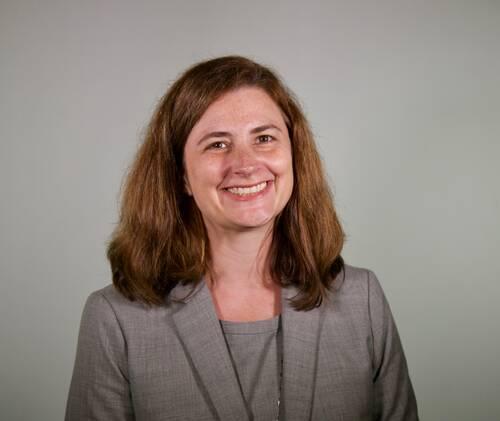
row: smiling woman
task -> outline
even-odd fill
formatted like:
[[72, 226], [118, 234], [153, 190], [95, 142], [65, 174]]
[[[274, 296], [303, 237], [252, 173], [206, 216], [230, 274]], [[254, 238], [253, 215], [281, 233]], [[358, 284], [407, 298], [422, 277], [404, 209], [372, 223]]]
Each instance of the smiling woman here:
[[309, 126], [292, 94], [270, 69], [243, 57], [229, 56], [200, 63], [187, 70], [161, 99], [126, 182], [119, 223], [108, 249], [114, 283], [90, 295], [83, 311], [77, 353], [66, 413], [66, 420], [297, 420], [418, 420], [416, 403], [398, 333], [382, 289], [373, 272], [345, 265], [340, 255], [344, 237]]
[[194, 199], [203, 217], [204, 223], [212, 242], [224, 238], [228, 230], [253, 229], [264, 233], [271, 232], [274, 220], [281, 212], [290, 198], [293, 186], [293, 171], [291, 145], [285, 121], [278, 107], [263, 90], [253, 87], [242, 87], [227, 93], [210, 105], [188, 136], [184, 150], [186, 190]]

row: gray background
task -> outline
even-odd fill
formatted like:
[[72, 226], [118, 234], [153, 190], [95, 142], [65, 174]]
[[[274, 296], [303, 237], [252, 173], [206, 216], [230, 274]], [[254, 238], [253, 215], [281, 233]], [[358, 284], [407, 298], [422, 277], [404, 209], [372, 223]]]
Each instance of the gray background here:
[[117, 201], [123, 175], [132, 158], [157, 100], [177, 74], [195, 61], [228, 53], [247, 55], [275, 67], [301, 99], [314, 130], [335, 191], [338, 209], [349, 236], [344, 255], [349, 263], [373, 269], [380, 278], [398, 322], [423, 420], [500, 420], [500, 328], [500, 258], [500, 167], [500, 5], [498, 1], [326, 1], [322, 2], [196, 1], [127, 2], [123, 1], [13, 1], [0, 2], [0, 186], [1, 190], [0, 293], [0, 404], [2, 420], [54, 420], [62, 418], [75, 352], [78, 326], [84, 300], [90, 292], [111, 282], [105, 255], [106, 242], [117, 220]]

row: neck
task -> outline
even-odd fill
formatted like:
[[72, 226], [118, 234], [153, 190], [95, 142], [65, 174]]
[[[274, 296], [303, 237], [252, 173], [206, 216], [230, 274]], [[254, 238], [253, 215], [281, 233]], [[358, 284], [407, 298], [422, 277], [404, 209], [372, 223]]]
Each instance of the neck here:
[[233, 232], [215, 230], [207, 225], [207, 231], [210, 243], [212, 269], [208, 277], [212, 287], [233, 287], [244, 289], [269, 288], [273, 283], [270, 275], [268, 259], [269, 251], [272, 240], [272, 227], [262, 227], [262, 229]]

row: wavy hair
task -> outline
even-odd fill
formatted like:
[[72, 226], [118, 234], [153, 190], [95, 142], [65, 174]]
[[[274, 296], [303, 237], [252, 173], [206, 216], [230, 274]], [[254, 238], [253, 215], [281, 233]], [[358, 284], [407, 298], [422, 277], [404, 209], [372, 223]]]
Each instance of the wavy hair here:
[[115, 287], [130, 300], [138, 300], [154, 305], [163, 305], [172, 288], [179, 283], [196, 285], [210, 269], [210, 257], [208, 239], [201, 215], [193, 199], [185, 191], [183, 157], [184, 147], [189, 133], [208, 107], [223, 94], [241, 87], [257, 87], [265, 91], [282, 110], [288, 130], [292, 148], [294, 183], [291, 198], [275, 222], [269, 257], [271, 276], [283, 286], [296, 285], [300, 291], [291, 304], [298, 310], [308, 310], [320, 305], [333, 280], [343, 267], [341, 252], [344, 241], [344, 233], [335, 211], [332, 197], [310, 127], [295, 97], [271, 69], [242, 56], [225, 56], [196, 64], [184, 72], [172, 85], [158, 104], [124, 184], [119, 222], [112, 236], [107, 252]]

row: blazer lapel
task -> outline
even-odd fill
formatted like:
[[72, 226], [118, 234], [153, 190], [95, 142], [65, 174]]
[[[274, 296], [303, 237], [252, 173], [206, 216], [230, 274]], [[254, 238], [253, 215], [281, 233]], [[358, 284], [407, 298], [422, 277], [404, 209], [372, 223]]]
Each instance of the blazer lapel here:
[[248, 413], [244, 402], [219, 321], [215, 311], [210, 293], [203, 280], [187, 299], [183, 300], [184, 296], [188, 294], [189, 288], [178, 285], [171, 293], [171, 298], [180, 297], [183, 301], [172, 317], [189, 358], [191, 359], [197, 374], [217, 413], [218, 419], [223, 420], [248, 420]]
[[315, 382], [320, 329], [321, 313], [320, 307], [309, 311], [295, 311], [288, 301], [298, 292], [294, 287], [282, 288], [282, 317], [283, 339], [283, 379], [281, 420], [309, 420], [311, 416], [311, 408], [314, 396]]

